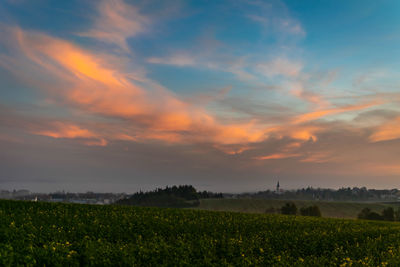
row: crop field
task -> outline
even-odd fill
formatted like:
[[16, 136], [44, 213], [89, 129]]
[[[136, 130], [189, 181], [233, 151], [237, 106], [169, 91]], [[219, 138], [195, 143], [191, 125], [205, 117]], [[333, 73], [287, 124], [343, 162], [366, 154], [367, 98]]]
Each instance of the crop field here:
[[[326, 201], [289, 200], [295, 204], [299, 208], [313, 205], [317, 205], [320, 209], [323, 217], [338, 218], [357, 218], [357, 216], [363, 208], [368, 208], [379, 213], [384, 209], [388, 207], [393, 207], [396, 211], [400, 206], [400, 204], [394, 203], [389, 204], [387, 203], [348, 202]], [[227, 198], [223, 199], [201, 199], [200, 204], [197, 208], [202, 210], [223, 211], [229, 211], [253, 213], [264, 213], [269, 209], [274, 208], [277, 212], [288, 200], [272, 199], [252, 199], [248, 198], [238, 199], [232, 199]]]
[[400, 266], [400, 224], [396, 223], [292, 216], [207, 211], [183, 209], [144, 208], [121, 206], [108, 206], [23, 202], [1, 200], [0, 205], [0, 266], [163, 266], [258, 266], [322, 266]]

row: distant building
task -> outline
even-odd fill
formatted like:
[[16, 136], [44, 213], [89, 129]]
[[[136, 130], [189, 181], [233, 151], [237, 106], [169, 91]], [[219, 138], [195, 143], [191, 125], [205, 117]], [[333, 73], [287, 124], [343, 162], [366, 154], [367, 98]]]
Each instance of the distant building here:
[[276, 187], [275, 193], [278, 194], [280, 194], [284, 191], [280, 188], [280, 184], [278, 180]]

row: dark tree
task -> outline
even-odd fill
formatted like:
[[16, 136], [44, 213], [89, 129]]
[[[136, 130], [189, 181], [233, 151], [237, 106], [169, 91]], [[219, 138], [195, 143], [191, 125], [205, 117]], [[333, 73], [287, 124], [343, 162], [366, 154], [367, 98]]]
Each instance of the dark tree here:
[[394, 221], [395, 218], [394, 213], [394, 209], [391, 207], [389, 207], [385, 209], [382, 212], [382, 214], [383, 220], [388, 221]]
[[360, 213], [358, 215], [358, 219], [367, 219], [369, 215], [371, 212], [372, 211], [368, 208], [363, 208], [365, 209], [362, 209]]
[[283, 206], [281, 208], [281, 214], [290, 215], [296, 215], [297, 213], [297, 209], [296, 205], [292, 202], [288, 202]]

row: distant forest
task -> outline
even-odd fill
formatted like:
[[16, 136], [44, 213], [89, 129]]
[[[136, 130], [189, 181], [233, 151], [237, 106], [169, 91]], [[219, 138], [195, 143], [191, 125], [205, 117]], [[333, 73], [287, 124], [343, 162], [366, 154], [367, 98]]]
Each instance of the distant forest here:
[[256, 193], [245, 193], [238, 196], [240, 198], [253, 198], [272, 199], [315, 200], [338, 201], [396, 201], [400, 200], [400, 191], [397, 189], [387, 189], [383, 190], [373, 189], [368, 189], [365, 187], [341, 188], [337, 190], [331, 189], [315, 188], [310, 187], [296, 190], [287, 190], [289, 191], [281, 190], [280, 191], [272, 190], [260, 191]]
[[197, 191], [193, 186], [189, 185], [181, 185], [177, 186], [167, 187], [163, 189], [159, 188], [153, 191], [145, 192], [138, 192], [132, 195], [128, 198], [117, 201], [116, 204], [123, 205], [147, 206], [162, 207], [172, 207], [177, 208], [194, 207], [199, 205], [199, 200], [207, 198], [223, 198], [223, 193], [214, 193], [206, 191]]

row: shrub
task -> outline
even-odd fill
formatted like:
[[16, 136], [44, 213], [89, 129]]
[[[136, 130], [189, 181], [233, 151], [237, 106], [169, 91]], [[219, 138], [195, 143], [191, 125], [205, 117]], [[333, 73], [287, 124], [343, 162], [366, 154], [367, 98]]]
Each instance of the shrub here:
[[296, 205], [292, 202], [287, 202], [283, 207], [282, 205], [281, 212], [282, 214], [289, 215], [296, 215], [297, 213], [297, 209]]
[[358, 219], [375, 220], [383, 220], [383, 216], [382, 216], [379, 214], [370, 210], [369, 208], [364, 208], [358, 215]]
[[383, 220], [388, 221], [394, 221], [395, 218], [394, 213], [394, 209], [391, 207], [387, 207], [389, 208], [384, 209], [382, 213]]
[[300, 214], [303, 216], [310, 216], [321, 217], [321, 213], [319, 207], [315, 205], [307, 207], [300, 208]]
[[372, 211], [368, 208], [363, 208], [365, 209], [362, 209], [360, 213], [359, 213], [357, 217], [359, 218], [357, 219], [367, 219], [368, 217], [371, 212]]

